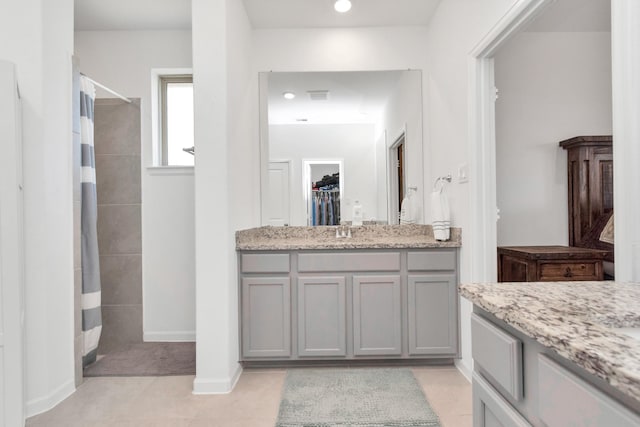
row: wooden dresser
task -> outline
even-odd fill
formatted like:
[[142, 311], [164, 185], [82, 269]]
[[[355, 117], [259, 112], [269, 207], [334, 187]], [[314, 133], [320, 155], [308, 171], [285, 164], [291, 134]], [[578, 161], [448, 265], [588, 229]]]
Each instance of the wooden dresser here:
[[511, 247], [498, 247], [498, 282], [563, 281], [594, 281], [603, 280], [603, 260], [607, 255], [607, 251], [577, 247], [555, 246], [515, 246]]
[[579, 136], [562, 141], [558, 144], [567, 151], [568, 193], [568, 211], [569, 245], [573, 246], [604, 250], [608, 252], [606, 260], [613, 262], [614, 248], [612, 244], [599, 241], [600, 234], [613, 212], [613, 172], [612, 135], [603, 136]]

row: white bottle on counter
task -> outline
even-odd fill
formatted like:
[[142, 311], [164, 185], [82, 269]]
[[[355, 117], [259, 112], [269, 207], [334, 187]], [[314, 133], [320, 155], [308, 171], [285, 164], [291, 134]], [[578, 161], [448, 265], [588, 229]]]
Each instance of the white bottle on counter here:
[[352, 215], [352, 225], [354, 226], [358, 226], [362, 225], [363, 217], [363, 213], [362, 206], [358, 200], [355, 200], [355, 202], [353, 206]]

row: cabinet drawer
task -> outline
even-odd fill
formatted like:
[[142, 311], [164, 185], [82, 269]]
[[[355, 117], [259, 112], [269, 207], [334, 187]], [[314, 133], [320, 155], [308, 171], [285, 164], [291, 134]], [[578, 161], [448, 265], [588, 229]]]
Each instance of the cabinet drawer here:
[[290, 269], [290, 258], [288, 253], [279, 253], [277, 254], [242, 254], [241, 259], [241, 271], [244, 273], [288, 273]]
[[369, 253], [364, 252], [362, 253], [304, 253], [298, 255], [298, 272], [340, 272], [385, 271], [400, 271], [400, 252], [391, 252]]
[[409, 272], [410, 271], [427, 270], [455, 270], [456, 266], [456, 255], [454, 251], [433, 250], [431, 251], [409, 252], [407, 262]]
[[640, 417], [602, 393], [586, 382], [559, 365], [544, 355], [538, 355], [539, 418], [549, 427], [576, 425], [630, 427], [640, 425]]
[[523, 393], [522, 348], [522, 342], [490, 322], [473, 313], [471, 317], [472, 341], [472, 356], [476, 365], [490, 382], [518, 401], [522, 399]]
[[539, 274], [540, 280], [555, 280], [560, 281], [583, 280], [601, 280], [601, 277], [598, 277], [599, 273], [598, 262], [563, 262], [561, 263], [540, 263], [539, 268]]

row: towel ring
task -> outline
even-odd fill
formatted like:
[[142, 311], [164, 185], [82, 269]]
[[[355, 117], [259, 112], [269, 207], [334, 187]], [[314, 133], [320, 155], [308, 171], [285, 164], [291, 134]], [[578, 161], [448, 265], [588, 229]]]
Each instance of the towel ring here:
[[444, 185], [443, 182], [444, 181], [449, 182], [449, 184], [452, 180], [452, 178], [451, 174], [447, 174], [449, 175], [439, 177], [435, 180], [433, 188], [435, 192], [438, 183], [441, 183], [441, 188], [439, 189], [442, 189]]

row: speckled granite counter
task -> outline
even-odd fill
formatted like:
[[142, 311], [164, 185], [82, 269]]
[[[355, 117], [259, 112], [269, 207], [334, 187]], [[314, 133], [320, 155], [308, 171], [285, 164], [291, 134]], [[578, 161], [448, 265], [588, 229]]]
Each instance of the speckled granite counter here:
[[615, 331], [615, 328], [631, 328], [640, 327], [640, 284], [621, 284], [614, 282], [557, 282], [530, 283], [460, 284], [460, 294], [499, 319], [591, 373], [603, 379], [628, 397], [640, 401], [640, 339], [636, 339]]
[[236, 236], [236, 250], [288, 250], [339, 249], [432, 248], [445, 247], [461, 247], [461, 228], [451, 228], [451, 240], [443, 242], [435, 241], [431, 225], [365, 225], [351, 227], [352, 238], [336, 238], [336, 226], [318, 227], [273, 227], [269, 226], [237, 231]]

